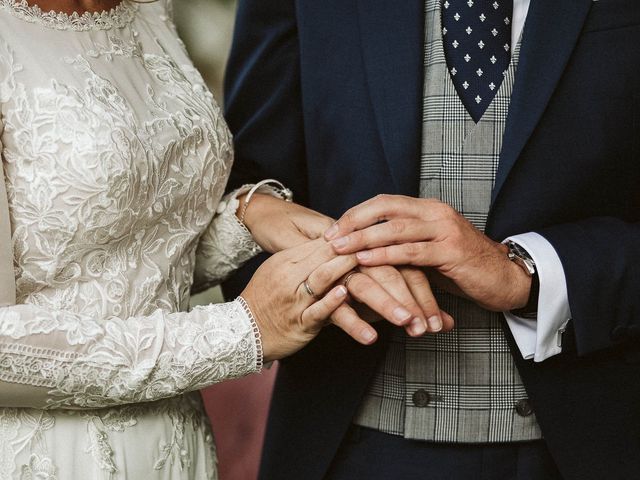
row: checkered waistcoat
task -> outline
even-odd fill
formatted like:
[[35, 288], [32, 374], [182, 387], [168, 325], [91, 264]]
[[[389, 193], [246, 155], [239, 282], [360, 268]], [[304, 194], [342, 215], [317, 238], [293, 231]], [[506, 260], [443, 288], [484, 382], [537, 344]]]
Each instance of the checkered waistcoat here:
[[[357, 424], [412, 439], [463, 443], [523, 441], [542, 438], [534, 414], [522, 407], [527, 396], [509, 350], [501, 325], [504, 320], [502, 315], [484, 310], [472, 303], [438, 290], [436, 296], [442, 309], [450, 313], [456, 321], [456, 328], [449, 333], [412, 338], [399, 329], [394, 333], [385, 356], [377, 371], [354, 421]], [[425, 75], [420, 190], [421, 197], [437, 198], [453, 206], [482, 231], [486, 223], [518, 58], [518, 46], [514, 51], [511, 64], [493, 101], [477, 125], [469, 116], [456, 91], [447, 68], [443, 47], [439, 0], [426, 0]]]

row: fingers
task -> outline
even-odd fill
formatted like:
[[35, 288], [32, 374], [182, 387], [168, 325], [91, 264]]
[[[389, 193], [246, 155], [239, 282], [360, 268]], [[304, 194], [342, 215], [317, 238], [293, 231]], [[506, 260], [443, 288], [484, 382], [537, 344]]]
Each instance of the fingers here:
[[339, 285], [331, 290], [322, 298], [312, 304], [303, 311], [301, 318], [305, 330], [311, 332], [318, 332], [327, 322], [329, 318], [344, 302], [347, 297], [347, 289], [343, 285]]
[[334, 288], [321, 299], [309, 306], [302, 314], [302, 320], [305, 330], [313, 332], [317, 331], [327, 323], [327, 319], [331, 318], [332, 323], [343, 330], [356, 341], [364, 345], [369, 345], [375, 342], [377, 338], [377, 333], [375, 329], [365, 321], [361, 319], [353, 309], [348, 304], [344, 303], [347, 296], [347, 288], [341, 285]]
[[382, 286], [367, 275], [360, 273], [356, 273], [351, 276], [347, 287], [353, 298], [359, 302], [363, 303], [390, 322], [399, 326], [404, 326], [409, 324], [415, 316], [404, 305], [385, 290]]
[[434, 220], [447, 215], [452, 209], [445, 204], [433, 199], [419, 199], [410, 197], [394, 195], [379, 195], [350, 209], [331, 227], [325, 233], [325, 239], [331, 240], [384, 221], [399, 217], [405, 217], [420, 218], [424, 220]]
[[446, 312], [442, 311], [441, 312], [443, 323], [442, 333], [443, 332], [447, 332], [452, 330], [455, 326], [455, 321], [451, 315]]
[[392, 195], [379, 195], [356, 206], [350, 209], [331, 227], [325, 233], [325, 238], [329, 240], [356, 230], [387, 220], [396, 216], [407, 216], [407, 210], [412, 203], [413, 199], [409, 197]]
[[360, 251], [356, 255], [359, 264], [367, 266], [388, 265], [410, 265], [424, 267], [437, 267], [446, 264], [451, 258], [452, 252], [438, 242], [415, 242], [376, 248], [369, 250]]
[[364, 267], [361, 271], [374, 280], [392, 296], [402, 304], [412, 315], [412, 320], [406, 327], [407, 333], [412, 336], [419, 336], [425, 333], [428, 329], [428, 325], [423, 311], [417, 303], [402, 274], [395, 267], [385, 266], [377, 267]]
[[[435, 333], [443, 330], [445, 325], [444, 317], [445, 313], [441, 311], [435, 298], [426, 275], [420, 269], [410, 268], [402, 268], [400, 271], [411, 293], [412, 297], [417, 301], [427, 320], [429, 331]], [[453, 328], [453, 320], [447, 313], [447, 326], [451, 324], [449, 329]]]
[[375, 342], [377, 338], [377, 333], [375, 329], [365, 321], [361, 319], [352, 307], [345, 303], [336, 308], [331, 317], [332, 323], [342, 329], [356, 341], [364, 345], [369, 345]]
[[[300, 295], [306, 296], [309, 303], [315, 300], [310, 294], [313, 293], [317, 297], [322, 296], [334, 284], [342, 277], [357, 266], [357, 261], [354, 255], [344, 255], [336, 257], [329, 261], [318, 266], [314, 271], [310, 273], [306, 280], [307, 285], [305, 286], [304, 282], [300, 284], [299, 291]], [[307, 291], [307, 287], [311, 289], [311, 292]]]
[[428, 240], [430, 241], [438, 239], [438, 234], [444, 231], [440, 224], [442, 222], [434, 221], [426, 222], [418, 219], [410, 218], [394, 218], [394, 219], [368, 227], [334, 239], [330, 243], [338, 253], [352, 253], [361, 250], [368, 249], [390, 245], [423, 241]]

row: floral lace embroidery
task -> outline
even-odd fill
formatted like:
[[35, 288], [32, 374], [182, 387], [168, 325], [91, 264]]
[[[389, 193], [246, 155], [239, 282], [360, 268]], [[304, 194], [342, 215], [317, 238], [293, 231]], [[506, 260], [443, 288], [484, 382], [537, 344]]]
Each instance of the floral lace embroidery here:
[[57, 470], [50, 458], [46, 457], [42, 457], [37, 454], [31, 454], [28, 465], [23, 465], [21, 472], [20, 480], [58, 480]]
[[29, 5], [26, 0], [0, 0], [0, 7], [8, 11], [16, 17], [28, 22], [38, 24], [48, 28], [63, 30], [85, 31], [92, 30], [107, 30], [113, 28], [121, 28], [131, 23], [137, 11], [137, 6], [128, 0], [124, 0], [111, 10], [100, 12], [86, 12], [82, 14], [75, 12], [71, 14], [52, 11], [46, 12], [36, 5]]
[[[55, 423], [54, 417], [45, 411], [6, 409], [0, 409], [0, 480], [6, 480], [13, 479], [13, 474], [16, 469], [15, 461], [16, 455], [26, 449], [38, 452], [30, 455], [28, 464], [22, 466], [20, 479], [41, 478], [48, 478], [55, 479], [55, 468], [51, 460], [41, 450], [42, 439], [46, 431], [52, 429]], [[27, 426], [25, 434], [20, 429]]]
[[236, 265], [241, 265], [262, 251], [261, 247], [256, 244], [246, 226], [239, 221], [235, 214], [239, 204], [234, 192], [228, 195], [226, 201], [221, 202], [221, 206], [225, 207], [221, 214], [214, 220], [214, 228], [207, 229], [202, 236], [196, 253], [199, 260], [195, 265], [194, 278], [194, 293], [205, 290], [213, 285], [212, 279], [223, 279], [234, 270]]
[[[130, 39], [126, 40], [118, 36], [108, 32], [109, 45], [102, 45], [96, 42], [95, 45], [96, 48], [90, 49], [86, 51], [86, 56], [93, 58], [102, 58], [107, 61], [112, 62], [114, 58], [119, 57], [133, 58], [135, 57], [142, 58], [142, 50], [140, 44], [134, 39]], [[72, 63], [74, 60], [68, 60]]]

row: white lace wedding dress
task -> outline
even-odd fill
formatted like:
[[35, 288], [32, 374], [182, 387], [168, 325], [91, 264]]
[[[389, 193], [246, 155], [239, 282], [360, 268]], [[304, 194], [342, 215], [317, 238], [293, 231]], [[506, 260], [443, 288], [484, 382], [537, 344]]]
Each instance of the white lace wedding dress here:
[[0, 0], [0, 147], [9, 196], [19, 305], [0, 310], [0, 479], [116, 480], [191, 479], [216, 478], [213, 439], [197, 393], [187, 393], [218, 381], [255, 372], [260, 367], [261, 354], [255, 326], [241, 301], [196, 308], [186, 314], [193, 282], [198, 289], [216, 282], [260, 250], [233, 215], [235, 199], [221, 199], [232, 162], [231, 138], [220, 111], [178, 39], [165, 1], [140, 5], [127, 2], [103, 14], [71, 15], [45, 13], [18, 0]]

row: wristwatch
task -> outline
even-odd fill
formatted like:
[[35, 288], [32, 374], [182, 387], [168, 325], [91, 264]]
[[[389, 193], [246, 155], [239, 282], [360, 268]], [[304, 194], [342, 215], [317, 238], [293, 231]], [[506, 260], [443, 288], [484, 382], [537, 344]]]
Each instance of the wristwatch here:
[[507, 255], [509, 259], [521, 267], [527, 275], [531, 277], [531, 287], [527, 303], [523, 308], [510, 311], [514, 315], [523, 318], [532, 319], [536, 319], [537, 317], [539, 290], [539, 279], [535, 262], [527, 251], [518, 244], [509, 240], [506, 244], [509, 250]]

